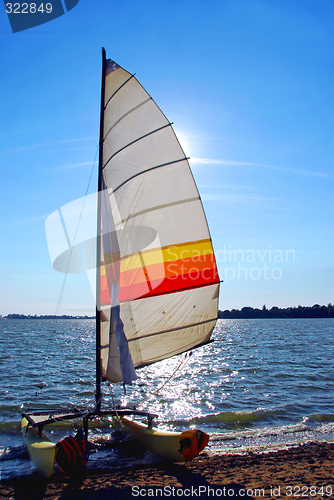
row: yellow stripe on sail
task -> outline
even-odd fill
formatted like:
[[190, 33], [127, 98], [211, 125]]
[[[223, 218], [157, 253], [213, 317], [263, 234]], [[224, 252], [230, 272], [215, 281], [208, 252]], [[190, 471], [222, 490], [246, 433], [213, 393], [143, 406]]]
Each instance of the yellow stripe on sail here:
[[138, 254], [123, 258], [121, 261], [121, 272], [125, 272], [133, 269], [142, 268], [144, 263], [147, 266], [180, 260], [193, 258], [213, 254], [212, 244], [210, 239], [194, 242], [189, 242], [182, 244], [169, 246], [156, 249], [145, 250]]
[[213, 250], [211, 240], [205, 240], [170, 246], [163, 249], [164, 262], [169, 262], [171, 261], [188, 259], [205, 255], [213, 254]]

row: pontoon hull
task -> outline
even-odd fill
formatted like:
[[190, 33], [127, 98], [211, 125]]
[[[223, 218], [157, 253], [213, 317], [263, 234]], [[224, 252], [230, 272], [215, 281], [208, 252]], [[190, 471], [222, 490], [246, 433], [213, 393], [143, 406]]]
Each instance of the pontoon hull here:
[[56, 444], [51, 441], [43, 431], [40, 436], [38, 433], [38, 429], [30, 426], [27, 428], [28, 422], [26, 418], [22, 418], [21, 423], [21, 429], [23, 438], [25, 442], [28, 453], [33, 464], [36, 468], [45, 478], [49, 478], [53, 472], [55, 462], [56, 450]]
[[[176, 462], [183, 462], [191, 460], [205, 447], [209, 440], [209, 436], [201, 431], [194, 430], [183, 432], [177, 432], [163, 431], [156, 428], [148, 426], [144, 424], [133, 421], [123, 417], [120, 422], [115, 423], [126, 433], [131, 436], [150, 452], [158, 454], [164, 458]], [[184, 437], [188, 437], [189, 434], [192, 441], [192, 449], [188, 448], [187, 450], [181, 451], [181, 442]], [[202, 443], [198, 446], [197, 439], [197, 434], [199, 431], [202, 435]]]

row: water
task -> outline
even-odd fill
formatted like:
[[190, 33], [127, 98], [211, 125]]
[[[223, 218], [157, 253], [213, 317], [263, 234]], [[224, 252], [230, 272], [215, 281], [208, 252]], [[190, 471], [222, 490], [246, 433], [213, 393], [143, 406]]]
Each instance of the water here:
[[[139, 370], [139, 379], [124, 395], [122, 387], [113, 387], [115, 403], [136, 405], [138, 409], [148, 410], [159, 415], [159, 427], [172, 430], [183, 430], [190, 427], [198, 427], [210, 433], [209, 452], [243, 452], [249, 450], [265, 451], [274, 448], [294, 445], [312, 440], [334, 441], [333, 367], [334, 363], [334, 323], [332, 319], [260, 320], [219, 320], [213, 335], [215, 342], [194, 351], [191, 356], [179, 356]], [[21, 413], [24, 408], [92, 407], [94, 400], [95, 368], [95, 322], [91, 320], [0, 320], [0, 350], [1, 354], [0, 375], [0, 470], [2, 479], [32, 473], [34, 469], [29, 460], [19, 429]], [[121, 445], [105, 449], [91, 455], [88, 467], [106, 466], [110, 467], [157, 459], [149, 454], [129, 452], [125, 442]], [[90, 431], [90, 438], [109, 437], [112, 432], [110, 420], [105, 419]], [[74, 429], [71, 423], [50, 428], [51, 438], [56, 442]], [[111, 386], [105, 385], [105, 405], [112, 404]], [[165, 381], [179, 367], [172, 379]]]

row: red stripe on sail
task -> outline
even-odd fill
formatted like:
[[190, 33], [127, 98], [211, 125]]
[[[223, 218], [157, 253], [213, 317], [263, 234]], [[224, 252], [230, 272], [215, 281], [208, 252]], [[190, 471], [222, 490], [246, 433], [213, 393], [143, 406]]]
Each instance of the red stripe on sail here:
[[[124, 302], [141, 298], [170, 293], [179, 290], [195, 288], [220, 282], [213, 253], [204, 255], [195, 257], [188, 259], [183, 259], [150, 265], [129, 270], [120, 274], [120, 281], [119, 302]], [[106, 275], [101, 275], [101, 304], [110, 304], [110, 294], [108, 289]]]
[[102, 274], [100, 278], [100, 301], [101, 305], [108, 305], [111, 303], [110, 294], [107, 283], [106, 275], [104, 274]]
[[129, 287], [120, 288], [119, 298], [119, 302], [126, 302], [132, 300], [160, 295], [208, 285], [219, 283], [219, 278], [217, 269], [211, 269], [207, 268], [201, 272], [196, 271], [196, 272], [180, 275], [175, 278], [166, 278], [161, 282], [156, 283], [151, 281], [152, 290], [147, 292], [147, 286], [143, 283], [135, 284]]

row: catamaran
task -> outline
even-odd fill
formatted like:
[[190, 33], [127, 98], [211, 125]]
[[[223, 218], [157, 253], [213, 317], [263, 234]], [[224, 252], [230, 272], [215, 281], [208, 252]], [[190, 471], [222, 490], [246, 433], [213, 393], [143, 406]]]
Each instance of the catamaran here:
[[[201, 200], [188, 161], [170, 123], [154, 101], [134, 76], [107, 57], [102, 48], [102, 73], [96, 246], [96, 376], [95, 405], [90, 409], [69, 411], [65, 409], [25, 411], [22, 415], [22, 433], [32, 462], [46, 478], [53, 473], [57, 447], [42, 430], [49, 424], [65, 420], [81, 420], [87, 440], [88, 421], [110, 415], [124, 432], [132, 436], [150, 451], [176, 462], [191, 460], [205, 447], [209, 439], [207, 434], [194, 428], [183, 432], [167, 432], [152, 426], [152, 419], [158, 417], [149, 412], [123, 407], [103, 407], [103, 381], [130, 385], [137, 377], [135, 370], [209, 343], [217, 319], [219, 288], [219, 278], [211, 239]], [[135, 421], [135, 417], [146, 419], [147, 423]]]

